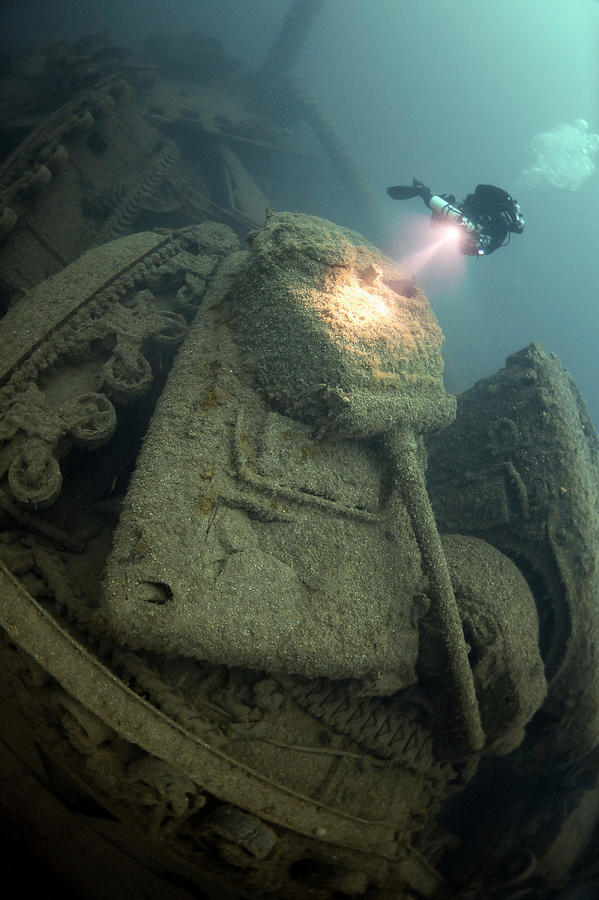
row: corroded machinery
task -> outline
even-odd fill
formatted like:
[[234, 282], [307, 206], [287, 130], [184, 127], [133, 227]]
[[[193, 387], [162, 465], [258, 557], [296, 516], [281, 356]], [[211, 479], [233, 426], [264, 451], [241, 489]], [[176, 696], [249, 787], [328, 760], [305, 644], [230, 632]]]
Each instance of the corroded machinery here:
[[60, 41], [13, 52], [4, 58], [0, 75], [0, 258], [0, 303], [4, 309], [32, 286], [72, 262], [87, 249], [123, 235], [157, 227], [180, 227], [208, 219], [229, 225], [241, 236], [262, 223], [268, 205], [316, 208], [326, 194], [332, 207], [347, 207], [347, 215], [376, 232], [378, 217], [369, 193], [343, 143], [324, 111], [289, 72], [323, 0], [299, 0], [290, 10], [261, 70], [247, 72], [224, 52], [220, 42], [199, 32], [179, 36], [149, 35], [142, 53], [114, 45], [104, 33], [68, 45]]
[[[381, 898], [553, 897], [591, 854], [598, 819], [599, 697], [597, 595], [599, 442], [574, 383], [557, 359], [535, 344], [508, 358], [505, 368], [455, 399], [443, 389], [440, 328], [415, 280], [358, 233], [309, 214], [264, 212], [281, 197], [310, 214], [331, 188], [327, 157], [369, 237], [377, 234], [376, 210], [331, 122], [289, 72], [323, 0], [296, 0], [260, 71], [245, 73], [206, 35], [149, 38], [141, 55], [116, 47], [104, 36], [29, 50], [4, 61], [0, 134], [10, 153], [0, 167], [0, 763], [2, 833], [33, 855], [49, 880], [89, 898]], [[298, 121], [311, 125], [312, 139], [299, 141]], [[286, 182], [303, 185], [298, 203]]]
[[[410, 276], [355, 233], [310, 216], [273, 212], [243, 250], [233, 232], [219, 222], [125, 237], [92, 250], [26, 295], [0, 322], [1, 346], [10, 348], [2, 369], [1, 615], [4, 695], [27, 765], [27, 799], [33, 811], [53, 800], [66, 829], [74, 816], [94, 860], [85, 874], [66, 853], [63, 876], [93, 892], [101, 859], [113, 896], [125, 896], [123, 871], [151, 896], [286, 897], [454, 897], [519, 889], [542, 890], [564, 880], [574, 860], [563, 850], [566, 800], [574, 807], [592, 785], [599, 728], [596, 649], [597, 440], [575, 387], [560, 365], [536, 345], [514, 356], [501, 373], [454, 401], [442, 386], [441, 335], [427, 301]], [[485, 803], [484, 829], [471, 828], [465, 811]], [[4, 814], [17, 816], [18, 800], [9, 793]], [[501, 797], [487, 803], [492, 785], [501, 785]]]

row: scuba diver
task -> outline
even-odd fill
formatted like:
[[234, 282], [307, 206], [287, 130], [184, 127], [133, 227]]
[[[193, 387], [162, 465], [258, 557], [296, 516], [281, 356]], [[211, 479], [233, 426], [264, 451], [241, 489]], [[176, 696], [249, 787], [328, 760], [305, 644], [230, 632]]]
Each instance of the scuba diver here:
[[432, 211], [431, 225], [439, 225], [446, 221], [454, 221], [459, 227], [459, 249], [462, 254], [479, 256], [488, 255], [509, 242], [512, 233], [523, 233], [525, 221], [518, 203], [503, 189], [490, 185], [480, 184], [476, 186], [474, 193], [468, 194], [461, 204], [456, 204], [454, 195], [448, 194], [435, 195], [421, 182], [413, 178], [411, 186], [395, 186], [387, 188], [387, 193], [394, 199], [407, 199], [419, 196]]

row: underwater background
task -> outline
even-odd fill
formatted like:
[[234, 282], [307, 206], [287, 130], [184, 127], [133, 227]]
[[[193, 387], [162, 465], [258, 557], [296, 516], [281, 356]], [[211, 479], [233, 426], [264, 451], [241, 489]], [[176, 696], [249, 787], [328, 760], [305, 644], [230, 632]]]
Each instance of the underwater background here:
[[[459, 200], [481, 182], [505, 187], [520, 203], [527, 222], [525, 232], [488, 259], [435, 259], [417, 273], [445, 333], [446, 387], [458, 392], [502, 366], [506, 356], [537, 339], [573, 373], [595, 423], [599, 423], [597, 352], [599, 344], [599, 177], [595, 169], [599, 139], [597, 50], [599, 3], [589, 0], [324, 0], [293, 69], [336, 125], [375, 199], [382, 226], [375, 235], [349, 200], [346, 206], [338, 191], [327, 195], [325, 166], [297, 165], [293, 180], [272, 171], [270, 201], [276, 206], [325, 216], [362, 232], [398, 261], [409, 260], [422, 239], [425, 210], [417, 199], [400, 205], [386, 198], [386, 186], [419, 178], [437, 192], [452, 192]], [[226, 52], [249, 71], [260, 68], [292, 0], [131, 0], [125, 5], [115, 0], [55, 0], [51, 3], [5, 0], [0, 5], [0, 39], [2, 52], [37, 40], [58, 39], [69, 41], [97, 31], [108, 31], [115, 42], [141, 49], [147, 34], [199, 31], [220, 39]]]

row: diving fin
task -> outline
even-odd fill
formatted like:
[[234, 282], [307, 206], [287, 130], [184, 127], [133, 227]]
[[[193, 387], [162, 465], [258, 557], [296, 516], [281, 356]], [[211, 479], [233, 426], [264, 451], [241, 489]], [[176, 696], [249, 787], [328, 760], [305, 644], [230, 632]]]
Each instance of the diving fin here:
[[391, 198], [400, 200], [413, 198], [419, 196], [423, 196], [423, 186], [403, 186], [399, 185], [397, 186], [392, 186], [387, 189], [387, 193]]

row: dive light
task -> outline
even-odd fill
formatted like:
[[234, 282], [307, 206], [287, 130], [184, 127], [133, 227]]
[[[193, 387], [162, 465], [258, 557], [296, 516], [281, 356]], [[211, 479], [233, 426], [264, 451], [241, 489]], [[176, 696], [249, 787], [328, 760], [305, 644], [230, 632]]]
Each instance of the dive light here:
[[428, 206], [433, 212], [439, 218], [454, 222], [464, 230], [462, 243], [463, 247], [462, 252], [471, 255], [483, 255], [485, 251], [481, 245], [479, 229], [469, 220], [465, 217], [461, 211], [439, 195], [433, 195], [430, 199]]

